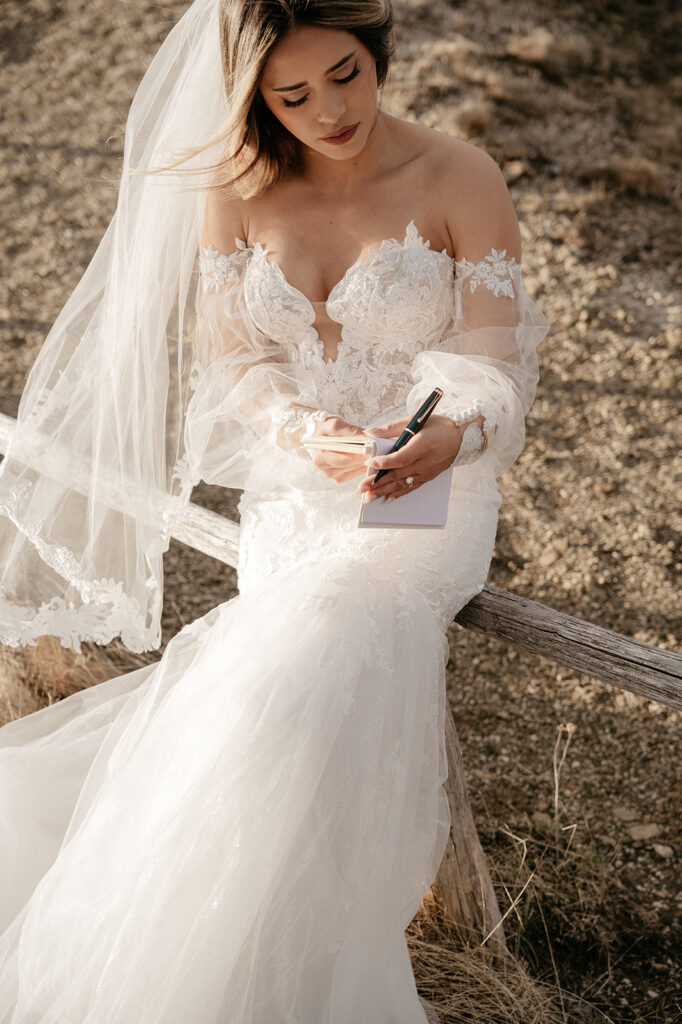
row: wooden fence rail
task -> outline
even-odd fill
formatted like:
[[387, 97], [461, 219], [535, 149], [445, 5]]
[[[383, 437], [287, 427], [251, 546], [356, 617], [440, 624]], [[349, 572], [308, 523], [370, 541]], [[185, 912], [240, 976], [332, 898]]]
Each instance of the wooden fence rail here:
[[[682, 655], [631, 639], [610, 630], [487, 584], [454, 618], [459, 625], [500, 638], [518, 647], [610, 684], [676, 708], [682, 708]], [[435, 883], [451, 919], [465, 942], [485, 942], [500, 955], [506, 951], [501, 916], [487, 862], [479, 841], [467, 794], [462, 753], [452, 715], [447, 715], [445, 739], [450, 773], [445, 784], [452, 820], [451, 835]], [[238, 563], [239, 525], [212, 511], [190, 503], [180, 517], [173, 532], [173, 538], [232, 567]], [[0, 453], [6, 453], [16, 420], [0, 412]]]

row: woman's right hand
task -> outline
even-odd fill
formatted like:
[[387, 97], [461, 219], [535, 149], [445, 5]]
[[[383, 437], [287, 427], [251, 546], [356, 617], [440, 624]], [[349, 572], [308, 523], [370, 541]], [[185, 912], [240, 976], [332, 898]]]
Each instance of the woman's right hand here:
[[[309, 450], [308, 453], [316, 467], [327, 477], [341, 483], [354, 477], [366, 473], [367, 453], [350, 454], [319, 450]], [[347, 422], [339, 417], [330, 417], [321, 422], [315, 434], [319, 436], [325, 436], [337, 438], [352, 435], [364, 435], [363, 429]]]

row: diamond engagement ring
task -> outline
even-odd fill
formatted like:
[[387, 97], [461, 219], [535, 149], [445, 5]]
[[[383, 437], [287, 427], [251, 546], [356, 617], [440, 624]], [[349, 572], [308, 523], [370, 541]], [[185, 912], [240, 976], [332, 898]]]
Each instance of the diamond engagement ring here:
[[410, 488], [412, 487], [414, 482], [414, 478], [411, 476], [409, 476], [405, 478], [406, 485], [407, 484]]

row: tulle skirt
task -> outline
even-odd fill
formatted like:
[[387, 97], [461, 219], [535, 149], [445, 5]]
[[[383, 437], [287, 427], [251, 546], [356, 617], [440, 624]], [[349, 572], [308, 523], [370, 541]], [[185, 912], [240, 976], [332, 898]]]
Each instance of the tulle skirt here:
[[[439, 869], [451, 819], [442, 785], [448, 773], [444, 742], [446, 638], [442, 623], [426, 593], [403, 576], [370, 572], [366, 560], [328, 551], [325, 558], [282, 567], [185, 628], [171, 641], [160, 661], [87, 689], [0, 729], [0, 1024], [426, 1024], [403, 934]], [[460, 560], [472, 594], [482, 587], [490, 560], [499, 495], [487, 497], [487, 534], [478, 518], [477, 576], [462, 551]]]

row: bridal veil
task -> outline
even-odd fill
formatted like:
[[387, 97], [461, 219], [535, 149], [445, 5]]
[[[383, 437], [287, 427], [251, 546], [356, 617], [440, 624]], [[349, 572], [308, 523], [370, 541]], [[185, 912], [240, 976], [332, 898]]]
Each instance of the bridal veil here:
[[[159, 646], [162, 593], [162, 555], [168, 544], [173, 521], [187, 499], [191, 483], [174, 472], [183, 454], [183, 428], [188, 397], [197, 278], [196, 259], [205, 193], [188, 187], [188, 174], [138, 172], [168, 166], [178, 155], [205, 144], [226, 121], [228, 109], [221, 66], [217, 0], [196, 0], [161, 45], [134, 97], [126, 127], [123, 167], [116, 211], [95, 255], [44, 342], [22, 395], [14, 436], [0, 472], [0, 642], [14, 646], [32, 643], [41, 634], [52, 634], [78, 649], [81, 639], [105, 643], [119, 635], [130, 650], [145, 651]], [[198, 172], [216, 163], [220, 153], [211, 145], [182, 166]]]

